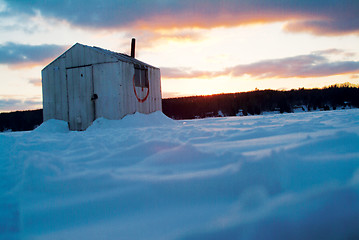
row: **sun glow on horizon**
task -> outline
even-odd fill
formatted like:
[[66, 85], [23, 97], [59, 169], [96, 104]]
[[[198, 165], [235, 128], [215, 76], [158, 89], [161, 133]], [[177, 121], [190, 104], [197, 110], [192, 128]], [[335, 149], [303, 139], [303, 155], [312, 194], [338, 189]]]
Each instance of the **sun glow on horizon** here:
[[[192, 96], [209, 95], [225, 93], [247, 92], [257, 90], [287, 90], [303, 88], [308, 89], [321, 88], [336, 84], [351, 83], [349, 84], [359, 85], [359, 78], [353, 78], [349, 75], [335, 75], [337, 76], [321, 77], [319, 82], [318, 78], [291, 78], [285, 79], [281, 78], [263, 79], [252, 79], [249, 77], [244, 77], [234, 78], [230, 76], [222, 76], [211, 79], [202, 78], [182, 79], [162, 79], [162, 89], [162, 98], [171, 98]], [[178, 81], [182, 82], [179, 86]]]

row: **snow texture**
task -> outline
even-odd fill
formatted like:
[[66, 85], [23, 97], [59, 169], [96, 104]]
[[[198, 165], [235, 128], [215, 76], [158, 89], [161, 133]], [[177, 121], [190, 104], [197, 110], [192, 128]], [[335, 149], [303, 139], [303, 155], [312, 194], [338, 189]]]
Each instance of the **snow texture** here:
[[65, 122], [54, 120], [47, 121], [33, 131], [0, 133], [0, 239], [181, 239], [186, 240], [209, 239], [359, 239], [359, 110], [347, 110], [239, 117], [213, 118], [184, 121], [173, 121], [159, 112], [148, 115], [134, 114], [117, 121], [98, 118], [85, 132], [69, 132]]

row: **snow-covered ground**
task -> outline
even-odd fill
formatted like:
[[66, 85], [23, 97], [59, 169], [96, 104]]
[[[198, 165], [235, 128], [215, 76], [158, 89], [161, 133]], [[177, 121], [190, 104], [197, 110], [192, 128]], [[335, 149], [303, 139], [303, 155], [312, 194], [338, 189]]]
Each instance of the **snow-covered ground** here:
[[148, 115], [135, 114], [118, 121], [99, 119], [85, 132], [69, 132], [64, 121], [50, 120], [31, 132], [0, 133], [0, 239], [190, 239], [359, 239], [359, 110], [344, 110], [243, 117], [213, 118], [185, 121], [173, 121], [159, 112]]

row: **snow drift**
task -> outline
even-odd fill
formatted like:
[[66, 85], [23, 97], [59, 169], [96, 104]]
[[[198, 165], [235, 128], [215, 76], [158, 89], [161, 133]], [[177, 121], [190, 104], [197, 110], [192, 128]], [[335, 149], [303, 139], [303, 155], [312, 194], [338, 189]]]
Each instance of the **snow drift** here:
[[173, 121], [159, 112], [148, 115], [135, 114], [118, 121], [99, 119], [85, 132], [69, 132], [64, 122], [53, 120], [46, 122], [32, 132], [0, 133], [0, 239], [225, 239], [359, 239], [359, 110], [340, 111], [317, 112], [245, 117], [213, 118], [187, 121]]

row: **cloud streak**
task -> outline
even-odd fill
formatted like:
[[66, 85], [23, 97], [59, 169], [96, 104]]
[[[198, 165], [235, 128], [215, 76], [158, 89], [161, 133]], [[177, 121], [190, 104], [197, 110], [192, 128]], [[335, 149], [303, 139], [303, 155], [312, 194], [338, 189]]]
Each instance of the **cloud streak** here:
[[225, 1], [221, 0], [204, 1], [182, 0], [151, 1], [143, 0], [109, 0], [105, 1], [87, 0], [58, 0], [48, 1], [36, 0], [30, 1], [24, 0], [22, 1], [7, 1], [6, 14], [22, 14], [35, 15], [38, 11], [44, 16], [65, 20], [74, 25], [91, 28], [127, 28], [132, 27], [152, 29], [157, 28], [176, 28], [194, 27], [211, 28], [221, 26], [236, 26], [244, 24], [283, 21], [287, 21], [286, 30], [293, 32], [306, 32], [319, 35], [339, 35], [359, 32], [359, 1], [355, 0], [304, 0], [300, 1], [294, 0], [281, 1], [277, 0], [229, 0]]
[[44, 61], [48, 61], [56, 57], [66, 50], [67, 46], [51, 45], [28, 45], [9, 42], [4, 44], [0, 45], [0, 64], [4, 64], [12, 66], [26, 66], [43, 63]]
[[191, 69], [171, 68], [161, 68], [163, 78], [202, 78], [206, 77], [210, 78], [225, 75], [236, 77], [247, 75], [255, 79], [278, 78], [299, 78], [322, 77], [345, 74], [354, 74], [359, 73], [359, 61], [342, 61], [330, 62], [325, 55], [336, 54], [340, 53], [346, 55], [347, 53], [341, 50], [335, 49], [330, 49], [323, 51], [319, 51], [314, 54], [303, 55], [279, 59], [265, 60], [248, 64], [242, 64], [227, 68], [222, 71], [216, 71], [212, 72], [208, 71], [200, 71]]
[[42, 101], [33, 99], [23, 99], [9, 98], [7, 99], [0, 99], [0, 112], [12, 111], [17, 110], [21, 110], [30, 109], [41, 108]]
[[40, 87], [42, 86], [42, 80], [41, 79], [33, 78], [31, 79], [29, 79], [29, 83], [35, 86]]
[[219, 72], [203, 71], [195, 70], [187, 68], [174, 68], [162, 67], [161, 69], [161, 73], [162, 77], [167, 78], [210, 78], [218, 76], [224, 74], [223, 72]]
[[303, 55], [299, 56], [272, 60], [267, 60], [245, 65], [238, 65], [225, 70], [233, 76], [237, 76], [249, 75], [254, 78], [260, 79], [269, 78], [298, 78], [321, 77], [353, 73], [359, 72], [359, 62], [355, 61], [351, 61], [329, 62], [326, 57], [318, 55]]

